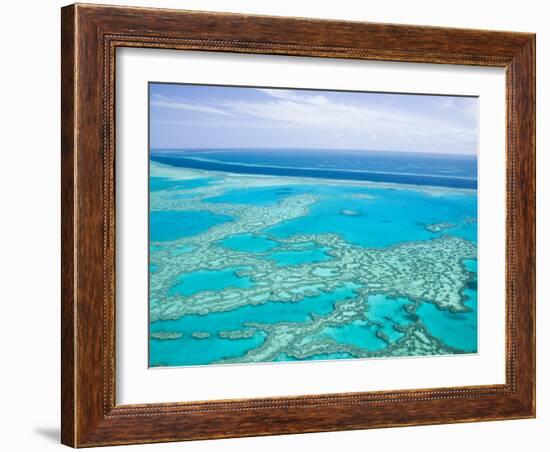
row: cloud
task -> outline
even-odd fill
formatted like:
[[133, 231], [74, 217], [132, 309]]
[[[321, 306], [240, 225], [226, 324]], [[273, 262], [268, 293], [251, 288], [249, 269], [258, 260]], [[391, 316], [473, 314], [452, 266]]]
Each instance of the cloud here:
[[477, 103], [472, 101], [474, 99], [470, 97], [450, 96], [446, 96], [441, 98], [440, 108], [444, 111], [453, 114], [458, 115], [465, 119], [477, 117]]
[[421, 139], [437, 138], [437, 142], [461, 140], [475, 141], [475, 130], [455, 124], [437, 116], [437, 112], [431, 115], [423, 114], [414, 111], [392, 108], [382, 104], [336, 101], [321, 95], [297, 93], [287, 90], [273, 90], [263, 89], [259, 91], [268, 95], [270, 99], [263, 101], [236, 101], [224, 104], [230, 110], [239, 115], [285, 123], [290, 127], [316, 128], [320, 130], [331, 129], [335, 131], [366, 134], [372, 137], [400, 137], [414, 141]]
[[323, 105], [329, 102], [325, 96], [317, 94], [313, 95], [303, 95], [299, 94], [294, 91], [290, 90], [276, 89], [263, 89], [259, 88], [258, 91], [267, 95], [274, 98], [303, 103], [307, 103], [313, 105]]
[[170, 109], [191, 111], [226, 116], [233, 116], [233, 113], [227, 111], [216, 107], [194, 103], [189, 103], [170, 98], [166, 96], [156, 94], [152, 96], [157, 100], [151, 101], [151, 106]]
[[[200, 117], [201, 122], [217, 127], [237, 127], [242, 124], [247, 128], [278, 129], [280, 134], [287, 130], [294, 143], [299, 136], [310, 137], [316, 135], [325, 139], [326, 147], [336, 147], [345, 142], [367, 149], [418, 150], [437, 152], [474, 152], [477, 140], [476, 119], [476, 105], [471, 99], [446, 97], [436, 98], [424, 108], [420, 108], [413, 102], [389, 101], [383, 97], [347, 95], [321, 94], [317, 91], [306, 91], [258, 88], [254, 90], [262, 96], [226, 97], [218, 100], [198, 103], [158, 95], [152, 102], [153, 106], [207, 113]], [[182, 122], [198, 120], [198, 118], [184, 118]]]

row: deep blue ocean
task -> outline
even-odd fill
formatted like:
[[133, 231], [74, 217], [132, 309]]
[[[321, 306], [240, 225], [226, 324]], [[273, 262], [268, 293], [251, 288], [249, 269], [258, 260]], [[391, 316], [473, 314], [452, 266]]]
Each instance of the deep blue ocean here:
[[165, 150], [151, 149], [151, 160], [174, 166], [190, 168], [248, 174], [307, 177], [331, 179], [382, 182], [460, 188], [477, 188], [477, 156], [452, 155], [400, 152], [343, 150], [293, 149], [237, 149]]

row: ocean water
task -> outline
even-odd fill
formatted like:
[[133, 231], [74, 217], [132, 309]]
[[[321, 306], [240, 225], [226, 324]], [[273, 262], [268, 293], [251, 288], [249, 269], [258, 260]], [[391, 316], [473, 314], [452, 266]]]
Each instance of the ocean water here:
[[271, 253], [268, 258], [274, 260], [280, 266], [288, 266], [299, 265], [307, 263], [311, 263], [320, 262], [331, 259], [330, 255], [326, 253], [327, 249], [325, 248], [315, 248], [313, 249], [298, 250], [275, 252]]
[[189, 296], [205, 290], [221, 290], [232, 287], [245, 288], [250, 287], [253, 283], [249, 277], [241, 277], [237, 274], [244, 268], [226, 268], [222, 270], [202, 270], [190, 273], [185, 273], [179, 276], [175, 284], [170, 290], [170, 294], [180, 294], [185, 296]]
[[391, 341], [396, 341], [405, 335], [394, 327], [406, 327], [417, 320], [417, 316], [413, 314], [408, 313], [405, 308], [411, 305], [412, 301], [407, 298], [400, 297], [392, 298], [382, 294], [377, 294], [369, 297], [367, 303], [368, 317], [371, 321], [376, 323], [379, 329]]
[[468, 311], [460, 313], [451, 313], [447, 311], [439, 309], [436, 305], [429, 303], [423, 303], [416, 312], [418, 316], [434, 336], [443, 340], [449, 345], [455, 348], [472, 353], [477, 351], [478, 343], [478, 304], [477, 279], [477, 260], [470, 259], [464, 262], [466, 269], [472, 273], [472, 277], [463, 292], [465, 306], [468, 308]]
[[[441, 241], [457, 239], [473, 248], [477, 247], [477, 165], [475, 157], [347, 151], [279, 150], [225, 150], [176, 151], [151, 151], [150, 182], [150, 251], [151, 309], [149, 352], [150, 366], [176, 366], [247, 362], [346, 359], [368, 356], [389, 356], [408, 340], [408, 355], [476, 353], [478, 337], [477, 261], [470, 251], [468, 258], [451, 255], [447, 258], [459, 263], [451, 267], [445, 261], [436, 266], [445, 278], [449, 268], [458, 273], [454, 292], [462, 301], [457, 310], [439, 306], [436, 300], [420, 298], [406, 286], [388, 291], [372, 289], [366, 292], [360, 269], [339, 275], [337, 282], [332, 282], [345, 257], [337, 257], [326, 244], [326, 237], [336, 237], [355, 249], [386, 251], [420, 242], [435, 246]], [[431, 338], [430, 352], [420, 342], [411, 349], [415, 328], [422, 328]], [[294, 200], [306, 199], [309, 204], [301, 214], [292, 210]], [[385, 269], [364, 269], [366, 274], [376, 274], [401, 264], [391, 261]], [[422, 268], [409, 267], [411, 281], [415, 281], [415, 272]], [[354, 314], [341, 314], [349, 303]], [[172, 306], [184, 306], [179, 316]], [[202, 258], [214, 250], [215, 258]], [[266, 296], [266, 280], [271, 284]]]
[[151, 338], [149, 342], [149, 358], [150, 366], [166, 366], [199, 365], [214, 362], [221, 359], [241, 356], [248, 351], [261, 345], [264, 339], [261, 333], [249, 338], [241, 339], [237, 340], [221, 338], [216, 335], [211, 335], [205, 338], [198, 339], [189, 335], [185, 335], [176, 339], [162, 340]]
[[331, 292], [309, 297], [300, 303], [281, 303], [277, 301], [270, 301], [261, 305], [248, 305], [230, 311], [213, 313], [206, 315], [187, 315], [175, 320], [161, 320], [151, 323], [151, 331], [162, 331], [167, 330], [188, 333], [195, 331], [206, 331], [213, 334], [217, 334], [221, 331], [230, 330], [237, 330], [243, 328], [243, 323], [253, 323], [272, 324], [282, 322], [303, 322], [310, 319], [312, 315], [326, 315], [332, 311], [335, 303], [354, 298], [356, 294], [355, 290], [361, 286], [345, 282], [342, 286]]
[[175, 166], [207, 170], [231, 172], [242, 174], [259, 174], [279, 176], [312, 177], [345, 180], [358, 180], [406, 184], [471, 188], [477, 188], [477, 159], [472, 156], [454, 156], [430, 154], [418, 154], [407, 152], [393, 152], [341, 150], [295, 149], [264, 149], [260, 151], [253, 149], [204, 149], [200, 150], [151, 150], [151, 160]]
[[161, 190], [189, 190], [206, 186], [215, 179], [212, 178], [200, 178], [185, 180], [175, 180], [167, 178], [161, 177], [155, 177], [153, 176], [149, 178], [149, 190], [153, 192]]
[[264, 236], [256, 235], [246, 233], [248, 234], [239, 234], [230, 236], [218, 242], [224, 247], [233, 250], [254, 253], [264, 252], [269, 250], [278, 246], [278, 243]]
[[322, 339], [325, 337], [332, 339], [339, 343], [349, 344], [358, 347], [363, 348], [369, 351], [378, 351], [387, 346], [386, 342], [378, 337], [376, 333], [378, 329], [375, 325], [370, 324], [364, 320], [355, 320], [345, 325], [337, 327], [327, 327], [323, 329], [322, 333], [316, 336], [315, 339]]
[[454, 225], [453, 234], [477, 242], [477, 225], [467, 220], [477, 216], [477, 203], [474, 197], [460, 195], [434, 196], [421, 192], [407, 190], [385, 189], [363, 189], [361, 193], [369, 195], [372, 199], [360, 199], [350, 198], [342, 188], [335, 187], [323, 188], [323, 192], [328, 192], [328, 196], [313, 206], [309, 215], [281, 223], [271, 228], [267, 229], [267, 233], [277, 237], [288, 237], [298, 232], [310, 234], [318, 234], [336, 232], [342, 235], [348, 242], [367, 247], [384, 247], [407, 241], [427, 240], [452, 231], [449, 229], [436, 233], [426, 230], [425, 225], [447, 222]]
[[[331, 293], [324, 293], [318, 296], [310, 297], [299, 303], [285, 304], [275, 301], [256, 306], [250, 305], [226, 312], [214, 313], [207, 315], [187, 315], [175, 320], [162, 320], [150, 323], [150, 332], [169, 331], [181, 333], [182, 337], [176, 340], [160, 340], [152, 338], [150, 342], [150, 366], [160, 365], [173, 366], [206, 364], [220, 359], [242, 355], [262, 344], [266, 337], [260, 332], [256, 332], [251, 338], [235, 339], [225, 339], [218, 336], [221, 331], [239, 330], [244, 327], [243, 323], [275, 324], [281, 322], [304, 322], [310, 319], [312, 315], [328, 315], [333, 309], [334, 303], [355, 297], [354, 289], [356, 285], [346, 284]], [[191, 333], [196, 331], [207, 332], [210, 336], [205, 339], [192, 338]]]
[[254, 187], [242, 189], [237, 189], [229, 191], [221, 195], [205, 199], [206, 202], [217, 203], [231, 203], [247, 205], [252, 205], [267, 206], [276, 204], [284, 198], [300, 194], [309, 193], [313, 192], [314, 188], [306, 186], [278, 186], [274, 187]]
[[205, 211], [176, 211], [165, 210], [161, 211], [150, 211], [149, 222], [150, 240], [154, 242], [161, 241], [171, 241], [179, 238], [198, 234], [206, 230], [215, 225], [233, 220], [228, 216], [218, 215]]

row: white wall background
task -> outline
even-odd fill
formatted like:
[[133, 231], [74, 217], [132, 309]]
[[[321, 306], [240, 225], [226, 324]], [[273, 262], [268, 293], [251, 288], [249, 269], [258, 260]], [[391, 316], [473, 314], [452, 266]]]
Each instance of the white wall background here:
[[[2, 6], [0, 90], [1, 134], [0, 192], [2, 197], [0, 260], [2, 297], [0, 400], [0, 448], [9, 451], [36, 451], [59, 450], [59, 378], [60, 356], [59, 349], [60, 237], [59, 78], [59, 9], [65, 2], [28, 0], [23, 2], [7, 2]], [[123, 447], [115, 450], [257, 451], [306, 450], [377, 450], [441, 451], [449, 452], [490, 448], [501, 452], [521, 450], [537, 451], [548, 450], [542, 442], [550, 427], [548, 368], [550, 357], [546, 349], [550, 337], [547, 333], [550, 309], [545, 304], [543, 294], [550, 289], [543, 254], [550, 251], [547, 231], [550, 227], [550, 217], [548, 213], [549, 179], [542, 176], [550, 164], [547, 149], [550, 137], [548, 129], [550, 97], [550, 33], [545, 2], [535, 0], [511, 1], [506, 0], [445, 2], [433, 0], [389, 0], [384, 2], [279, 0], [270, 2], [259, 0], [158, 0], [113, 0], [119, 4], [295, 16], [537, 32], [538, 218], [538, 408], [537, 420], [513, 421], [270, 437]]]

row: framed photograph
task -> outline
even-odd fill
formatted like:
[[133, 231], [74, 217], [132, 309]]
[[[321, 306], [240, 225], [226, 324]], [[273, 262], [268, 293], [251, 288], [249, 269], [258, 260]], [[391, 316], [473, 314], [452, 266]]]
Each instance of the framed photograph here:
[[523, 418], [535, 417], [535, 38], [534, 34], [75, 4], [62, 8], [62, 443], [78, 447]]

